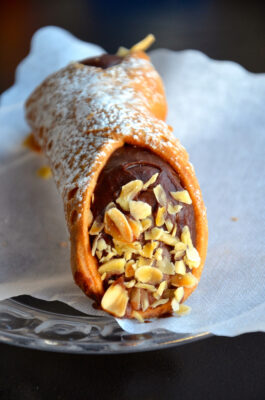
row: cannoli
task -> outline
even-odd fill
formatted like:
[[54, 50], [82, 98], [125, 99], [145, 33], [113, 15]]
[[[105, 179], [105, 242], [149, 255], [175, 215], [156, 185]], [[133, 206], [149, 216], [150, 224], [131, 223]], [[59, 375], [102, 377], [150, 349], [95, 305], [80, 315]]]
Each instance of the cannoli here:
[[187, 311], [183, 303], [196, 287], [201, 275], [206, 256], [208, 234], [206, 213], [199, 185], [186, 151], [172, 133], [172, 128], [165, 123], [167, 107], [162, 81], [145, 52], [140, 51], [139, 47], [128, 51], [123, 49], [116, 55], [105, 55], [72, 63], [47, 78], [30, 96], [25, 107], [27, 120], [32, 129], [35, 140], [47, 157], [55, 181], [63, 200], [71, 244], [71, 264], [74, 280], [88, 297], [95, 299], [102, 309], [118, 318], [135, 318], [140, 321], [174, 312], [181, 314]]

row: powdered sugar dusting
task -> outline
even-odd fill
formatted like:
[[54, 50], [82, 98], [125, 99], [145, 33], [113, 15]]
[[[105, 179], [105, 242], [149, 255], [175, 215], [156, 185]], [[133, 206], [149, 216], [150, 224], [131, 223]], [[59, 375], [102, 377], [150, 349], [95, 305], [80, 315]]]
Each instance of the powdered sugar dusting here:
[[[144, 87], [146, 93], [152, 98], [161, 96], [152, 85], [152, 80], [158, 79], [158, 75], [148, 60], [131, 57], [127, 57], [121, 64], [105, 70], [76, 63], [71, 64], [46, 79], [42, 85], [38, 87], [28, 100], [26, 107], [27, 119], [33, 129], [36, 139], [45, 152], [51, 166], [56, 184], [66, 205], [68, 193], [74, 188], [78, 188], [75, 194], [75, 198], [81, 207], [82, 196], [93, 176], [93, 172], [104, 157], [103, 149], [107, 149], [115, 142], [121, 140], [126, 143], [126, 137], [132, 137], [136, 140], [144, 134], [146, 143], [155, 149], [158, 145], [166, 150], [172, 144], [168, 139], [173, 137], [166, 123], [154, 117], [150, 111], [147, 98], [139, 91], [134, 88], [135, 84]], [[174, 145], [183, 148], [175, 140]], [[150, 78], [147, 86], [146, 77]]]

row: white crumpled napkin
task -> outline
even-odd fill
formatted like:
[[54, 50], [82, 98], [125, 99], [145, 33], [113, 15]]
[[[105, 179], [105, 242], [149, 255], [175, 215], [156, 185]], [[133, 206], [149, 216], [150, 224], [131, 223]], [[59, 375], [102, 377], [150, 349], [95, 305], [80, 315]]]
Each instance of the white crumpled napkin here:
[[[246, 332], [265, 330], [265, 173], [265, 74], [251, 74], [235, 63], [215, 61], [197, 51], [190, 50], [179, 52], [156, 50], [150, 53], [153, 62], [164, 80], [169, 107], [168, 121], [173, 127], [176, 135], [187, 149], [194, 164], [208, 210], [209, 228], [209, 248], [207, 260], [200, 284], [187, 303], [193, 308], [190, 316], [163, 319], [147, 324], [141, 324], [135, 321], [118, 320], [121, 327], [129, 332], [141, 333], [159, 328], [164, 328], [176, 332], [194, 333], [208, 331], [218, 335], [234, 336]], [[91, 307], [91, 303], [73, 283], [69, 262], [69, 249], [59, 245], [68, 239], [61, 201], [52, 181], [41, 180], [36, 175], [36, 170], [45, 163], [45, 159], [21, 148], [21, 142], [29, 130], [24, 119], [23, 103], [32, 90], [50, 73], [72, 61], [99, 54], [103, 51], [97, 46], [82, 42], [63, 30], [55, 27], [46, 27], [38, 31], [33, 38], [30, 54], [17, 68], [15, 85], [2, 95], [0, 113], [0, 186], [1, 190], [0, 203], [0, 301], [15, 295], [27, 294], [46, 300], [60, 300], [88, 314], [99, 313]]]

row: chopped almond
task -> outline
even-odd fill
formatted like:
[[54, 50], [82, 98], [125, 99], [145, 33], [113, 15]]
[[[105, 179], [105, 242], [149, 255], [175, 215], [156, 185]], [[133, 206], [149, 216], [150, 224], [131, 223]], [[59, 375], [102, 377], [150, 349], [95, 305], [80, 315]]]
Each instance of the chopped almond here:
[[171, 278], [171, 284], [174, 286], [178, 286], [176, 287], [182, 286], [186, 288], [191, 288], [197, 285], [198, 281], [196, 277], [189, 272], [184, 275], [176, 275]]
[[121, 274], [124, 273], [125, 264], [126, 262], [124, 258], [118, 258], [111, 260], [104, 264], [100, 266], [98, 270], [100, 274], [103, 274], [104, 272], [109, 273]]
[[107, 273], [106, 272], [102, 274], [101, 279], [103, 281], [104, 281], [107, 275]]
[[160, 271], [164, 274], [170, 275], [174, 275], [175, 273], [175, 267], [173, 263], [167, 258], [162, 258], [162, 260], [158, 261], [157, 260], [157, 265]]
[[180, 303], [184, 296], [184, 289], [183, 287], [179, 287], [175, 290], [174, 295], [175, 297], [178, 302], [179, 303]]
[[142, 225], [140, 221], [137, 221], [131, 218], [128, 218], [129, 225], [130, 225], [135, 239], [138, 239], [143, 230]]
[[41, 178], [47, 180], [51, 178], [52, 176], [52, 172], [49, 166], [42, 166], [44, 167], [40, 167], [37, 171], [37, 175]]
[[150, 186], [156, 182], [154, 181], [156, 181], [159, 174], [160, 173], [157, 173], [153, 175], [143, 186], [143, 190], [145, 190]]
[[136, 282], [135, 280], [131, 280], [127, 282], [124, 282], [124, 286], [127, 288], [131, 288], [134, 287], [134, 286]]
[[140, 256], [137, 261], [136, 263], [137, 267], [138, 268], [142, 266], [150, 266], [152, 265], [154, 261], [151, 259], [150, 259]]
[[142, 248], [140, 242], [136, 241], [135, 241], [131, 243], [126, 243], [122, 241], [116, 240], [118, 239], [113, 239], [113, 242], [118, 255], [121, 255], [127, 252], [130, 252], [136, 254], [140, 252]]
[[135, 271], [133, 267], [134, 263], [134, 260], [131, 260], [127, 262], [125, 266], [125, 277], [128, 278], [134, 277], [134, 275]]
[[144, 289], [151, 292], [155, 292], [156, 290], [155, 286], [148, 284], [146, 284], [138, 282], [138, 283], [135, 284], [135, 288], [136, 287], [140, 289]]
[[167, 202], [167, 197], [165, 192], [163, 188], [159, 183], [153, 190], [157, 201], [161, 206], [166, 206]]
[[168, 302], [169, 301], [168, 297], [167, 299], [160, 299], [156, 301], [153, 303], [152, 303], [151, 307], [154, 308], [155, 308]]
[[187, 225], [183, 227], [181, 235], [181, 241], [190, 247], [194, 247], [193, 246], [190, 233], [189, 227]]
[[149, 242], [144, 245], [140, 254], [144, 257], [147, 258], [151, 258], [153, 257], [153, 253], [155, 249], [156, 249], [159, 243], [156, 241], [152, 241], [150, 242]]
[[133, 233], [131, 227], [128, 222], [127, 218], [125, 216], [121, 211], [116, 208], [112, 208], [106, 212], [105, 215], [104, 219], [105, 225], [105, 232], [111, 235], [113, 238], [127, 242], [132, 242], [133, 240]]
[[129, 299], [127, 290], [120, 285], [118, 284], [114, 284], [108, 288], [103, 297], [101, 303], [102, 308], [106, 311], [111, 313], [112, 314], [117, 317], [122, 317], [124, 316], [126, 311], [127, 305]]
[[160, 283], [163, 277], [163, 275], [161, 271], [157, 268], [154, 268], [150, 266], [142, 266], [135, 271], [135, 278], [139, 281], [143, 283], [155, 284]]
[[180, 275], [185, 275], [186, 271], [186, 267], [183, 261], [184, 260], [180, 260], [175, 262], [175, 272]]
[[97, 258], [100, 260], [102, 257], [102, 251], [98, 251], [97, 249], [96, 254]]
[[175, 297], [171, 300], [172, 311], [173, 310], [175, 312], [177, 312], [179, 309], [179, 303]]
[[141, 294], [141, 307], [143, 311], [146, 311], [147, 310], [149, 306], [149, 302], [148, 293], [145, 291], [144, 290]]
[[153, 228], [151, 229], [153, 230], [146, 232], [145, 233], [145, 240], [159, 240], [159, 239], [163, 233], [164, 231], [160, 228], [155, 228], [157, 227]]
[[163, 293], [167, 288], [167, 283], [168, 282], [164, 281], [162, 282], [161, 282], [156, 292], [153, 294], [156, 299], [158, 300], [163, 294]]
[[119, 197], [116, 201], [125, 211], [129, 211], [129, 202], [142, 190], [143, 186], [143, 182], [140, 180], [134, 180], [130, 182], [123, 186]]
[[166, 210], [165, 207], [159, 207], [156, 215], [156, 226], [160, 227], [160, 226], [164, 225], [165, 221], [165, 214]]
[[186, 204], [192, 204], [192, 201], [190, 197], [189, 192], [187, 190], [183, 190], [183, 191], [174, 192], [170, 192], [171, 196], [176, 200]]
[[133, 309], [135, 310], [139, 310], [140, 308], [140, 302], [141, 292], [139, 288], [135, 287], [134, 287], [130, 293], [130, 301]]
[[176, 237], [174, 237], [170, 234], [164, 231], [163, 231], [161, 235], [158, 240], [163, 242], [168, 245], [173, 246], [177, 245], [175, 244], [180, 240]]
[[129, 206], [130, 214], [137, 220], [142, 220], [146, 218], [151, 215], [152, 211], [152, 210], [151, 206], [147, 203], [142, 201], [136, 201], [132, 200], [129, 202]]
[[152, 225], [152, 220], [149, 218], [147, 218], [141, 221], [140, 222], [142, 226], [142, 230], [143, 232], [150, 228]]
[[200, 262], [201, 262], [199, 254], [195, 247], [188, 247], [186, 250], [186, 255], [184, 259], [186, 263], [191, 269], [196, 268], [197, 268], [200, 266]]
[[104, 223], [102, 221], [95, 219], [91, 228], [89, 232], [90, 235], [97, 235], [102, 231], [104, 227]]
[[97, 244], [99, 239], [99, 235], [95, 237], [92, 247], [91, 252], [92, 256], [95, 256], [96, 251], [97, 247]]
[[116, 254], [114, 252], [110, 252], [105, 256], [100, 259], [101, 264], [102, 263], [104, 263], [112, 259]]
[[166, 227], [169, 233], [171, 232], [174, 226], [174, 225], [170, 219], [167, 219], [165, 222]]
[[158, 248], [155, 253], [154, 256], [154, 258], [158, 261], [162, 260], [163, 249], [162, 248]]
[[133, 318], [137, 319], [140, 323], [143, 323], [144, 321], [144, 319], [139, 312], [135, 311], [133, 311], [132, 314]]
[[178, 316], [182, 316], [190, 314], [191, 310], [191, 307], [188, 306], [184, 304], [180, 304], [179, 309], [176, 313]]
[[105, 250], [107, 247], [107, 245], [104, 239], [102, 238], [98, 240], [97, 247], [98, 250], [101, 251]]
[[178, 213], [179, 213], [182, 208], [182, 206], [180, 205], [175, 205], [175, 206], [171, 203], [168, 204], [168, 209], [167, 209], [169, 214], [174, 215]]

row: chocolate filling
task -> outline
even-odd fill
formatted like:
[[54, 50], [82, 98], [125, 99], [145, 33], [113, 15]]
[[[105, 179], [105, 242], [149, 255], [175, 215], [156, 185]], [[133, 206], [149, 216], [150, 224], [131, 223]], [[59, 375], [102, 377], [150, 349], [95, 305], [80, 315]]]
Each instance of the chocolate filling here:
[[[149, 232], [156, 226], [158, 209], [161, 209], [154, 192], [154, 187], [157, 195], [157, 185], [161, 185], [166, 196], [164, 211], [166, 215], [166, 220], [159, 222], [160, 230], [172, 232], [174, 226], [174, 233], [165, 233], [172, 238], [176, 237], [181, 238], [184, 231], [188, 229], [194, 247], [196, 243], [195, 219], [193, 205], [182, 201], [181, 203], [173, 198], [170, 192], [181, 192], [185, 190], [178, 175], [168, 163], [153, 153], [143, 148], [127, 145], [115, 151], [100, 174], [94, 193], [94, 197], [91, 209], [94, 221], [104, 221], [104, 216], [107, 206], [113, 202], [118, 210], [123, 213], [125, 220], [131, 218], [130, 212], [122, 209], [117, 201], [121, 193], [122, 187], [132, 181], [139, 180], [145, 183], [156, 174], [158, 174], [153, 184], [142, 190], [132, 200], [147, 203], [151, 206], [152, 215]], [[183, 263], [182, 259], [184, 255], [182, 251], [177, 254], [171, 241], [159, 240], [155, 242], [155, 251], [159, 251], [158, 258], [154, 254], [150, 256], [142, 250], [151, 243], [145, 232], [136, 237], [142, 251], [129, 252], [129, 258], [121, 259], [121, 255], [111, 255], [113, 261], [116, 257], [122, 262], [128, 261], [136, 266], [142, 257], [144, 266], [142, 270], [133, 268], [133, 272], [118, 273], [114, 269], [104, 273], [103, 283], [107, 298], [103, 297], [102, 304], [103, 309], [107, 308], [111, 312], [121, 312], [120, 316], [129, 316], [137, 310], [146, 310], [148, 306], [156, 307], [155, 300], [164, 305], [163, 301], [167, 302], [174, 297], [176, 286], [182, 286], [185, 281], [184, 275], [192, 270], [185, 264], [185, 272], [180, 275], [174, 273], [177, 262]], [[116, 247], [115, 242], [105, 226], [96, 239], [93, 233], [90, 237], [91, 248], [100, 239], [104, 244], [103, 251], [95, 251], [101, 270], [107, 265], [102, 261], [109, 251], [104, 249]], [[119, 301], [113, 310], [113, 298], [109, 303], [109, 299], [115, 291], [115, 285], [119, 285], [118, 293], [125, 299], [128, 293], [129, 299], [125, 310], [120, 311]], [[141, 282], [153, 282], [157, 291], [161, 279], [165, 284], [162, 293], [158, 295], [152, 291], [135, 283], [135, 279]], [[170, 202], [172, 207], [180, 205], [182, 208], [173, 214], [169, 214]], [[147, 278], [142, 274], [155, 273], [153, 277]], [[146, 266], [149, 259], [155, 268]], [[156, 278], [160, 271], [161, 266], [163, 271], [161, 277]], [[170, 219], [172, 227], [168, 228], [168, 219]], [[170, 268], [163, 270], [164, 266], [169, 264]], [[126, 289], [126, 284], [133, 284]], [[122, 257], [127, 257], [125, 252]]]
[[103, 54], [103, 55], [91, 58], [88, 58], [81, 61], [78, 63], [83, 64], [88, 66], [92, 66], [104, 69], [117, 65], [121, 63], [123, 59], [124, 58], [116, 55], [107, 54]]
[[[180, 203], [173, 199], [169, 192], [181, 191], [185, 189], [181, 183], [178, 175], [169, 164], [153, 153], [145, 149], [127, 145], [115, 151], [100, 174], [94, 193], [94, 201], [91, 208], [94, 219], [99, 216], [104, 217], [104, 210], [109, 203], [116, 200], [119, 196], [122, 186], [133, 180], [138, 179], [146, 182], [156, 173], [160, 173], [155, 183], [146, 190], [139, 193], [134, 200], [140, 200], [151, 205], [153, 214], [156, 213], [158, 206], [153, 190], [156, 185], [161, 184], [165, 190], [168, 200], [174, 204], [181, 204], [182, 208], [180, 212], [175, 215], [168, 216], [173, 223], [177, 223], [177, 229], [176, 236], [180, 236], [182, 229], [186, 224], [189, 228], [193, 244], [196, 247], [196, 235], [194, 211], [192, 205]], [[105, 232], [102, 237], [108, 242], [110, 238]]]

